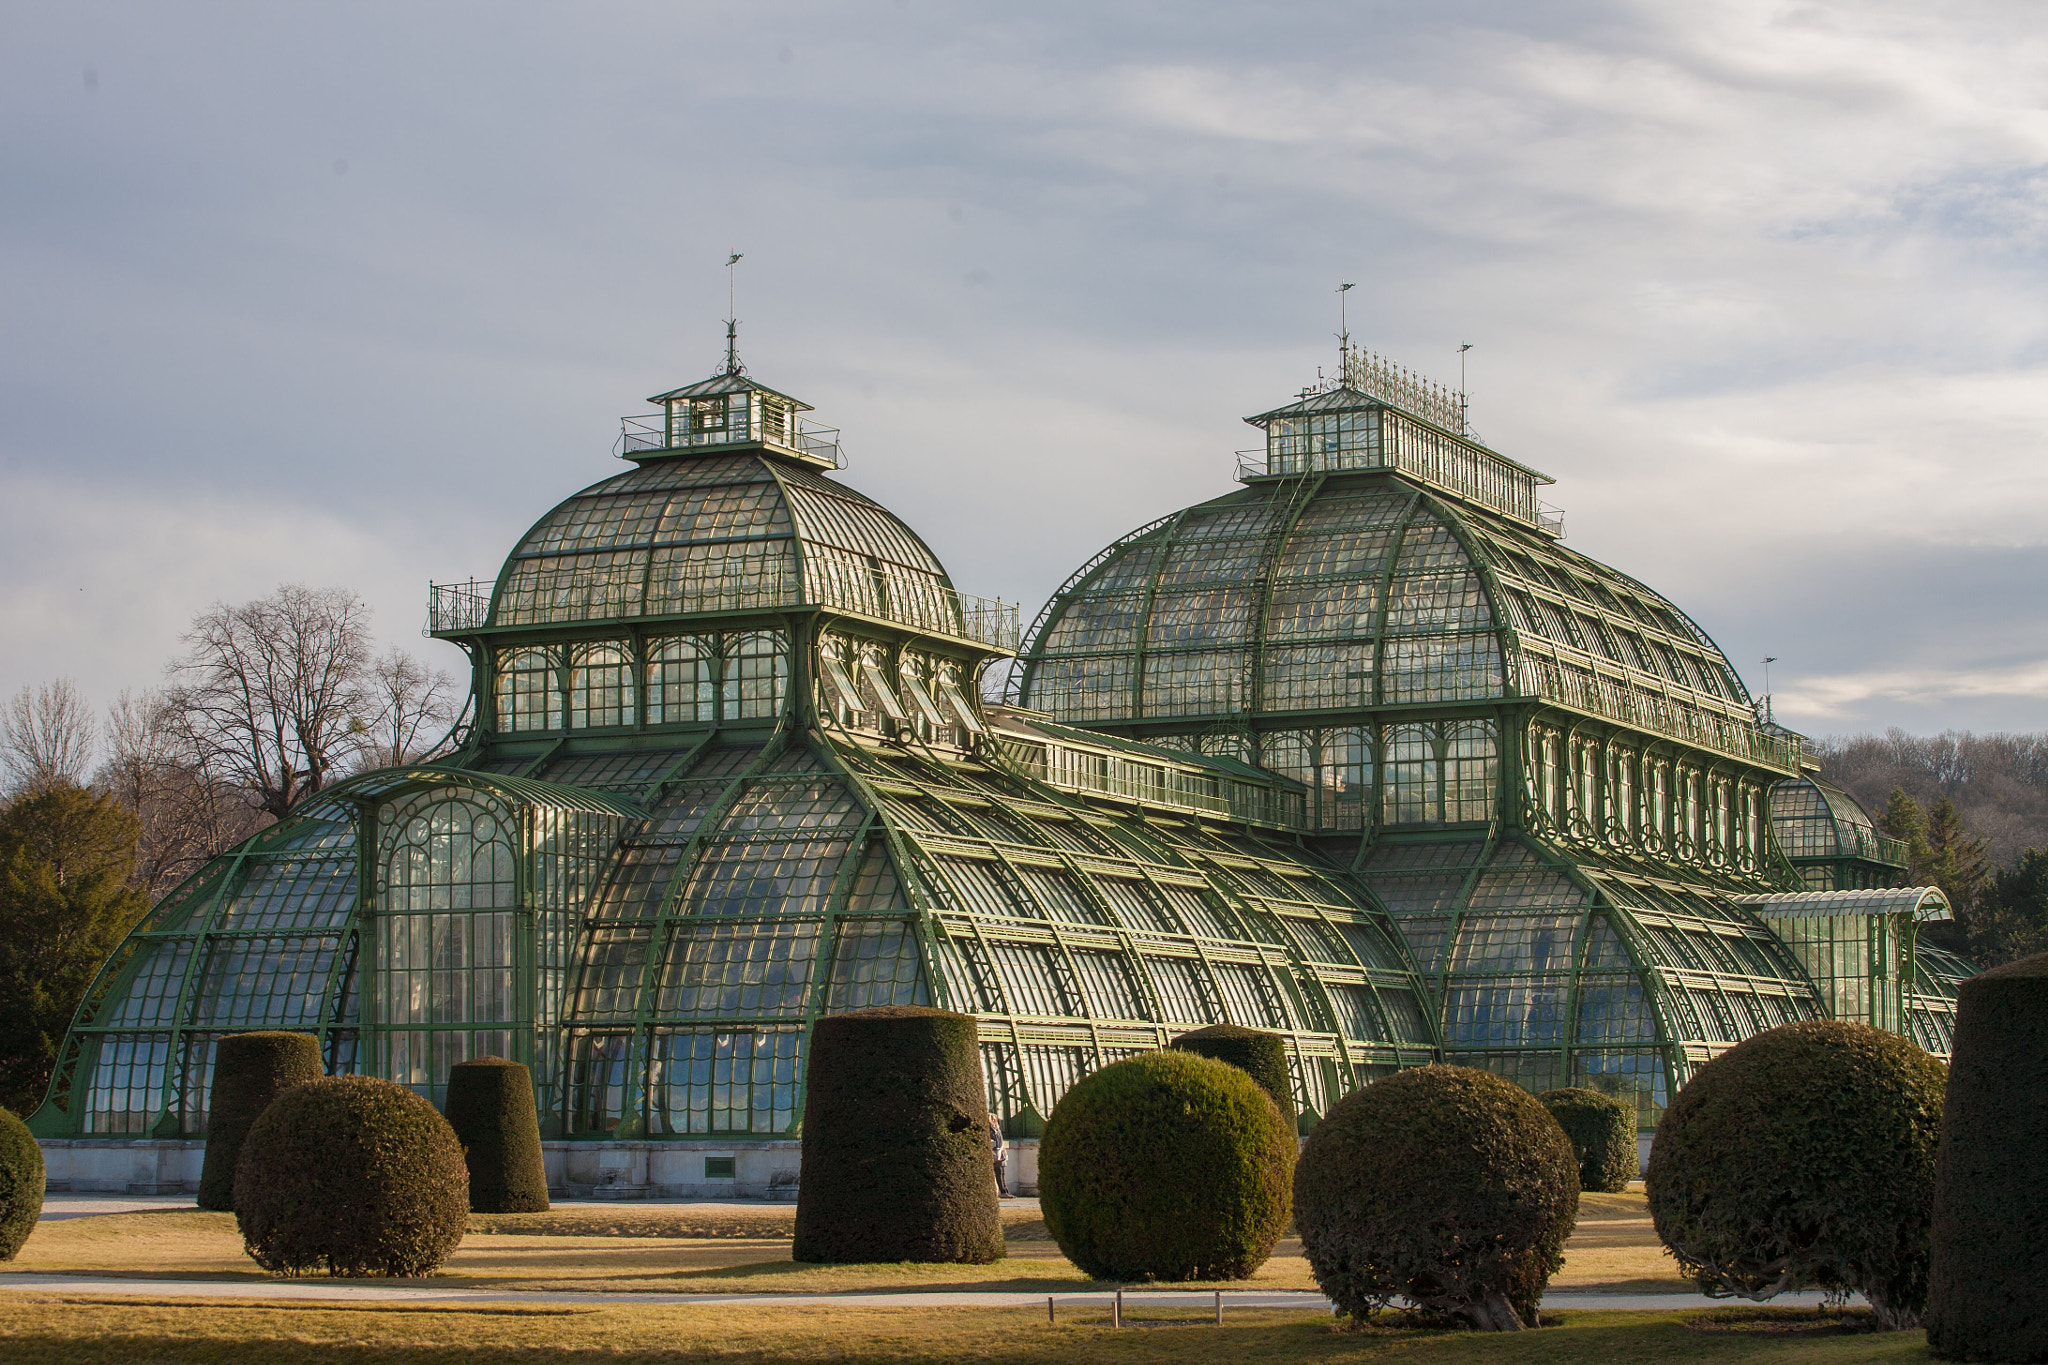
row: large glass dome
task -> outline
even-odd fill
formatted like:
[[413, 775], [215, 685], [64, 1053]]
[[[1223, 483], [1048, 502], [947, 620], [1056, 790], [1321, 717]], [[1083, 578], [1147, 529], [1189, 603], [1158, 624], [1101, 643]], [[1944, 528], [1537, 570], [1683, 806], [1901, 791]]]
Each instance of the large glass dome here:
[[978, 1016], [993, 1111], [1046, 1113], [1084, 1072], [1212, 1021], [1270, 1028], [1288, 1040], [1299, 1104], [1315, 1112], [1372, 1075], [1439, 1057], [1437, 1034], [1402, 938], [1349, 869], [1302, 845], [1308, 795], [1300, 782], [1240, 763], [1078, 730], [979, 700], [978, 674], [1015, 644], [1014, 609], [957, 593], [929, 548], [888, 512], [835, 478], [836, 450], [794, 419], [794, 401], [731, 374], [663, 396], [664, 415], [628, 420], [623, 450], [638, 466], [569, 497], [523, 536], [494, 582], [434, 589], [432, 631], [469, 652], [476, 684], [465, 723], [441, 761], [362, 774], [331, 787], [169, 896], [106, 965], [72, 1031], [37, 1130], [51, 1137], [203, 1133], [214, 1044], [234, 1029], [297, 1028], [320, 1034], [332, 1069], [397, 1078], [438, 1099], [452, 1064], [488, 1052], [530, 1062], [551, 1138], [709, 1140], [787, 1135], [802, 1114], [804, 1042], [817, 1017], [879, 1003], [937, 1003]]

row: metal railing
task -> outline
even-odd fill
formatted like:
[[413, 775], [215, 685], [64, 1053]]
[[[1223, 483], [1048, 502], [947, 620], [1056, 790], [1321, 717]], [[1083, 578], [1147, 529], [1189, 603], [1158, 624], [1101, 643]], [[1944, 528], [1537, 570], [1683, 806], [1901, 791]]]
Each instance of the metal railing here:
[[779, 429], [768, 423], [752, 423], [743, 428], [685, 433], [674, 432], [665, 413], [621, 417], [621, 434], [613, 453], [622, 457], [644, 452], [742, 444], [757, 442], [776, 445], [822, 461], [834, 468], [845, 468], [839, 429], [815, 425], [800, 418], [792, 418], [790, 429]]
[[487, 625], [495, 581], [472, 580], [449, 584], [430, 583], [427, 629], [422, 633], [429, 635], [477, 630]]
[[[1020, 614], [1018, 605], [943, 588], [938, 589], [944, 600], [932, 612], [888, 613], [888, 618], [921, 629], [988, 644], [1004, 650], [1016, 650], [1020, 635]], [[430, 583], [427, 624], [423, 634], [431, 635], [472, 632], [488, 626], [495, 581], [474, 579], [460, 583]], [[731, 611], [816, 606], [848, 606], [842, 602], [787, 602], [772, 600], [751, 589], [727, 594], [711, 592], [691, 594], [686, 601], [691, 611]], [[622, 613], [608, 612], [578, 619], [602, 620]], [[550, 622], [520, 622], [524, 624], [546, 624]]]
[[1304, 828], [1305, 794], [1220, 776], [1188, 771], [1100, 750], [1003, 736], [1000, 741], [1007, 752], [1036, 778], [1054, 788], [1106, 796], [1170, 809], [1207, 813], [1235, 821]]
[[1464, 395], [1427, 379], [1365, 349], [1354, 347], [1344, 354], [1341, 367], [1343, 383], [1348, 387], [1406, 410], [1451, 432], [1463, 434], [1466, 428]]
[[1524, 696], [1549, 700], [1645, 730], [1783, 770], [1799, 771], [1799, 749], [1795, 742], [1765, 732], [1746, 718], [1727, 717], [1666, 697], [1638, 690], [1603, 675], [1562, 667], [1547, 659], [1524, 657], [1519, 670], [1519, 689]]

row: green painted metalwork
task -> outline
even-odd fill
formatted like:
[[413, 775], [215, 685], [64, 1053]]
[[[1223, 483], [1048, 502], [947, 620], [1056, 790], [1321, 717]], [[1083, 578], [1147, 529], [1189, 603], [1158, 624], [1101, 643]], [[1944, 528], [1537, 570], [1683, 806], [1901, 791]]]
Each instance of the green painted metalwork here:
[[[532, 525], [493, 582], [431, 587], [430, 628], [469, 652], [474, 695], [450, 760], [353, 777], [209, 867], [160, 905], [105, 966], [69, 1037], [37, 1130], [48, 1135], [198, 1132], [215, 1038], [239, 1027], [316, 1028], [334, 1069], [392, 1075], [433, 1095], [453, 1060], [487, 1046], [532, 1063], [550, 1136], [688, 1141], [787, 1135], [801, 1119], [804, 1044], [819, 1017], [868, 1005], [934, 1002], [978, 1016], [992, 1107], [1046, 1113], [1084, 1072], [1213, 1021], [1253, 1025], [1287, 1038], [1299, 1106], [1317, 1111], [1377, 1074], [1447, 1056], [1535, 1085], [1583, 1083], [1633, 1098], [1647, 1123], [1697, 1062], [1757, 1029], [1827, 1009], [1801, 960], [1738, 897], [1792, 889], [1769, 815], [1770, 788], [1798, 773], [1793, 740], [1755, 725], [1740, 683], [1702, 631], [1642, 584], [1565, 550], [1533, 492], [1543, 477], [1431, 422], [1441, 397], [1361, 361], [1354, 386], [1263, 415], [1272, 445], [1244, 491], [1164, 517], [1091, 559], [1040, 616], [1003, 705], [980, 703], [977, 680], [1017, 642], [1011, 610], [958, 592], [922, 539], [829, 473], [839, 463], [789, 397], [729, 372], [673, 392], [621, 444], [634, 468], [573, 495]], [[1898, 1013], [1923, 1035], [1939, 1029], [1943, 972], [1906, 946]]]

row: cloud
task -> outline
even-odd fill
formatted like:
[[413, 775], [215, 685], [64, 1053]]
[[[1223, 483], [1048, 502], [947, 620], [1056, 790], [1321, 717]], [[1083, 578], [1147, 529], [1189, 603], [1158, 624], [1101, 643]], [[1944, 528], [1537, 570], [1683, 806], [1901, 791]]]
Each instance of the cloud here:
[[[1331, 359], [1335, 283], [1353, 279], [1352, 331], [1409, 366], [1448, 381], [1468, 340], [1476, 424], [1501, 451], [1555, 474], [1575, 545], [1646, 579], [1697, 615], [1738, 660], [1781, 654], [1820, 724], [2041, 727], [2035, 695], [1813, 680], [2005, 676], [2048, 630], [2040, 592], [2048, 195], [2048, 36], [2012, 5], [1712, 3], [1190, 4], [1173, 8], [776, 2], [728, 8], [623, 3], [507, 14], [479, 5], [141, 9], [82, 3], [15, 13], [0, 64], [0, 505], [34, 508], [41, 555], [106, 584], [166, 582], [151, 614], [55, 603], [36, 557], [7, 557], [6, 665], [23, 679], [78, 671], [99, 694], [154, 674], [172, 625], [215, 596], [250, 597], [291, 576], [343, 575], [377, 597], [391, 632], [426, 577], [487, 573], [534, 516], [605, 472], [617, 414], [715, 364], [729, 250], [741, 250], [742, 355], [845, 429], [854, 483], [908, 517], [968, 589], [1035, 604], [1100, 545], [1172, 508], [1228, 491], [1243, 416], [1284, 399]], [[148, 524], [151, 510], [183, 518], [192, 563]]]

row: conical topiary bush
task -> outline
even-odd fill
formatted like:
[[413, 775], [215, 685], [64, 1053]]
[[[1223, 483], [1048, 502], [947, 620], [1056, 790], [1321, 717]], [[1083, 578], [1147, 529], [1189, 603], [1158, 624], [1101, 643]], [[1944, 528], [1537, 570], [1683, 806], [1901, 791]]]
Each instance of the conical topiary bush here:
[[539, 1212], [550, 1208], [535, 1099], [528, 1067], [504, 1058], [486, 1056], [456, 1064], [450, 1069], [445, 1115], [463, 1149], [469, 1180], [470, 1209], [480, 1213]]
[[1958, 993], [1957, 1017], [1934, 1181], [1929, 1298], [1925, 1320], [1929, 1349], [1939, 1358], [1975, 1361], [2048, 1361], [2048, 1116], [2048, 953], [1992, 969], [1962, 983]]
[[800, 1261], [843, 1263], [915, 1261], [984, 1264], [1005, 1256], [975, 1019], [969, 1016], [924, 1007], [886, 1006], [820, 1019], [811, 1038], [793, 1259]]
[[237, 1163], [247, 1133], [265, 1108], [284, 1090], [323, 1077], [324, 1068], [319, 1041], [313, 1034], [283, 1031], [260, 1031], [224, 1036], [216, 1047], [205, 1150], [197, 1205], [203, 1210], [232, 1211]]

